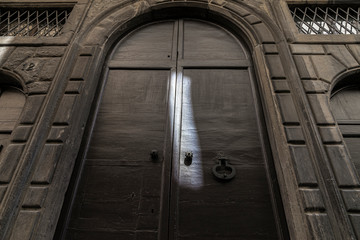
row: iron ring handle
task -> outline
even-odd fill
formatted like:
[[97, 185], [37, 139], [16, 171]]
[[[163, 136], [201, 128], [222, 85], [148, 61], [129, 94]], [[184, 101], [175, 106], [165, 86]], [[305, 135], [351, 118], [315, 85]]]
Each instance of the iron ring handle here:
[[[218, 161], [219, 162], [212, 167], [212, 172], [216, 178], [220, 179], [221, 180], [226, 180], [226, 181], [230, 180], [234, 178], [236, 174], [236, 169], [228, 163], [228, 159], [226, 158], [219, 158]], [[222, 172], [219, 172], [219, 170], [222, 170]], [[231, 173], [227, 173], [228, 170]]]

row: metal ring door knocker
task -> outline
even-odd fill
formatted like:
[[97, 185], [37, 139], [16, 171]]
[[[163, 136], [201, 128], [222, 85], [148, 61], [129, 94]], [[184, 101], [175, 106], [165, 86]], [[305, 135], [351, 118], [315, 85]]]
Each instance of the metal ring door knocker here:
[[212, 171], [215, 177], [221, 180], [225, 180], [226, 181], [230, 180], [234, 178], [236, 174], [236, 169], [228, 163], [228, 159], [224, 157], [220, 157], [219, 159], [218, 157], [218, 162], [217, 164], [213, 166]]

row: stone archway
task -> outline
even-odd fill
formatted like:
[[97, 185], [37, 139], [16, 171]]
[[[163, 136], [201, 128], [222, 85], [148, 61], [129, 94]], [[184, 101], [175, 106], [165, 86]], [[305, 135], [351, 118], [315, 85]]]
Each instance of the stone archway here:
[[[120, 42], [110, 55], [105, 74], [106, 82], [85, 162], [84, 172], [79, 187], [66, 237], [72, 239], [93, 238], [120, 239], [230, 239], [282, 239], [281, 229], [276, 229], [280, 222], [274, 206], [276, 200], [269, 188], [274, 177], [268, 172], [271, 156], [267, 156], [263, 146], [268, 144], [259, 126], [264, 122], [259, 118], [256, 80], [252, 77], [251, 59], [243, 44], [228, 32], [218, 26], [197, 20], [180, 19], [155, 23], [139, 29]], [[219, 175], [213, 175], [212, 169], [219, 164]], [[238, 175], [233, 179], [226, 180], [235, 170]], [[194, 155], [186, 158], [187, 152]], [[155, 156], [149, 155], [152, 150]]]

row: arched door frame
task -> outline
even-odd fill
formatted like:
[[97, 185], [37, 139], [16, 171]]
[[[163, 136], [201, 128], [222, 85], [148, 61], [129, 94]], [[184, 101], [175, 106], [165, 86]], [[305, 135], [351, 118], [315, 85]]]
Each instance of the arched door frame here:
[[[284, 37], [273, 21], [269, 17], [242, 3], [229, 3], [225, 6], [196, 2], [178, 2], [151, 4], [142, 1], [131, 4], [131, 0], [125, 4], [121, 4], [104, 12], [92, 22], [88, 26], [74, 41], [70, 47], [68, 58], [69, 65], [77, 66], [86, 60], [89, 67], [84, 70], [85, 77], [84, 92], [72, 109], [81, 109], [79, 114], [81, 118], [72, 126], [74, 130], [69, 138], [74, 140], [83, 134], [83, 127], [88, 118], [93, 100], [98, 88], [107, 54], [118, 40], [134, 29], [148, 22], [171, 18], [185, 17], [202, 19], [216, 23], [230, 31], [236, 36], [244, 40], [252, 55], [259, 92], [271, 148], [287, 220], [290, 236], [295, 239], [308, 239], [311, 235], [311, 228], [304, 213], [304, 204], [299, 193], [291, 156], [287, 144], [279, 108], [273, 92], [269, 70], [269, 64], [265, 58], [265, 52], [275, 52], [280, 55], [281, 62], [289, 61], [293, 68], [289, 70], [288, 76], [291, 80], [298, 79], [298, 74]], [[62, 199], [56, 200], [55, 193], [57, 189], [65, 190], [70, 179], [69, 173], [63, 185], [53, 189], [49, 192], [47, 201], [53, 200], [62, 203]], [[306, 110], [308, 105], [304, 92], [300, 91], [299, 96], [301, 103], [296, 103], [297, 111], [305, 110], [311, 119], [311, 114]], [[49, 219], [51, 214], [45, 214], [41, 217], [39, 227]], [[74, 162], [67, 164], [67, 170], [73, 168]], [[299, 87], [296, 83], [292, 83], [293, 90]], [[334, 222], [339, 219], [332, 217], [330, 221]], [[55, 215], [59, 214], [60, 209], [56, 209]], [[327, 204], [333, 205], [333, 201]], [[336, 231], [339, 235], [342, 231]], [[325, 153], [320, 151], [320, 155]]]
[[[80, 58], [87, 55], [81, 52], [87, 51], [91, 48], [97, 50], [95, 55], [98, 57], [91, 62], [93, 67], [89, 68], [89, 76], [95, 76], [88, 80], [88, 84], [92, 83], [87, 87], [92, 89], [92, 95], [99, 96], [101, 92], [104, 70], [101, 66], [105, 66], [107, 56], [119, 39], [125, 36], [130, 32], [138, 27], [150, 22], [159, 21], [171, 18], [192, 18], [209, 21], [218, 24], [234, 34], [238, 38], [245, 42], [246, 47], [252, 55], [257, 83], [259, 90], [259, 94], [265, 120], [267, 128], [272, 155], [278, 174], [278, 179], [286, 178], [290, 180], [290, 175], [295, 175], [291, 169], [287, 169], [289, 176], [281, 176], [284, 172], [281, 168], [286, 167], [281, 165], [279, 154], [280, 153], [278, 143], [275, 139], [284, 138], [283, 127], [277, 121], [276, 111], [270, 111], [267, 109], [276, 109], [274, 99], [271, 103], [264, 99], [270, 99], [271, 93], [270, 78], [269, 74], [265, 71], [266, 63], [264, 54], [263, 43], [274, 44], [280, 40], [275, 38], [281, 34], [271, 34], [276, 28], [274, 25], [272, 30], [263, 22], [272, 23], [269, 19], [261, 21], [258, 15], [251, 9], [244, 7], [235, 12], [231, 12], [220, 7], [214, 6], [210, 9], [207, 4], [197, 3], [165, 3], [147, 8], [144, 6], [137, 6], [139, 8], [143, 7], [142, 12], [135, 14], [135, 17], [131, 17], [125, 22], [115, 22], [109, 26], [111, 19], [115, 19], [132, 11], [134, 7], [129, 5], [122, 5], [120, 9], [107, 11], [89, 25], [88, 31], [77, 41], [79, 45], [78, 53]], [[284, 208], [288, 219], [291, 218], [297, 222], [303, 222], [299, 225], [305, 226], [305, 219], [294, 218], [294, 216], [300, 214], [294, 214], [294, 207], [290, 200], [283, 198]], [[247, 20], [240, 15], [251, 16], [258, 20], [251, 20], [261, 22], [261, 26], [257, 29]], [[283, 181], [280, 187], [284, 191], [293, 191], [292, 197], [296, 195], [295, 187], [286, 186]], [[90, 139], [91, 130], [85, 133], [84, 139]], [[284, 150], [282, 154], [289, 155], [285, 158], [290, 161], [290, 153]], [[293, 228], [290, 232], [302, 232], [302, 229]], [[81, 162], [78, 166], [78, 175], [81, 175]], [[100, 104], [95, 96], [94, 105]], [[80, 155], [77, 159], [83, 159], [84, 155]], [[288, 220], [289, 228], [291, 228], [291, 221]], [[95, 79], [102, 79], [99, 83]], [[292, 178], [294, 186], [296, 180]], [[82, 145], [86, 148], [87, 142]], [[92, 120], [96, 116], [90, 116]], [[84, 148], [81, 152], [85, 153]], [[94, 122], [90, 120], [87, 123]], [[299, 233], [302, 235], [307, 233]]]
[[[124, 23], [113, 24], [111, 28], [106, 27], [107, 34], [98, 33], [97, 30], [102, 31], [106, 28], [95, 27], [91, 28], [88, 33], [82, 37], [80, 51], [86, 48], [87, 45], [92, 46], [96, 45], [101, 46], [99, 54], [101, 60], [97, 59], [97, 61], [92, 63], [98, 66], [104, 65], [107, 56], [119, 39], [138, 27], [150, 22], [165, 20], [171, 18], [192, 18], [209, 21], [218, 24], [234, 34], [238, 38], [245, 43], [246, 47], [252, 56], [255, 68], [255, 76], [264, 80], [261, 82], [259, 78], [257, 82], [259, 90], [258, 94], [264, 109], [267, 108], [265, 99], [270, 98], [270, 79], [267, 73], [262, 70], [259, 66], [266, 66], [262, 43], [275, 43], [279, 41], [270, 33], [268, 26], [262, 23], [259, 29], [254, 28], [251, 24], [237, 13], [238, 18], [235, 20], [229, 11], [215, 6], [210, 10], [206, 4], [196, 3], [169, 3], [167, 4], [160, 4], [149, 9], [145, 9], [142, 14], [132, 18], [128, 21]], [[125, 12], [126, 6], [110, 14], [111, 10], [102, 14], [105, 19], [96, 19], [91, 25], [100, 26], [103, 24], [108, 24], [109, 16], [119, 16]], [[261, 111], [265, 117], [266, 125], [271, 126], [275, 125], [269, 122], [271, 118], [275, 118], [274, 112], [269, 116], [269, 111]], [[277, 141], [270, 139], [272, 152], [279, 152], [274, 149]], [[100, 76], [105, 74], [99, 71], [89, 70], [96, 73], [92, 76], [98, 76], [98, 79], [102, 79]], [[242, 9], [242, 14], [248, 16], [252, 11], [249, 9]], [[283, 134], [282, 128], [279, 124], [279, 131], [274, 131], [274, 133]], [[96, 95], [100, 95], [100, 90], [102, 83], [100, 81]], [[257, 21], [262, 22], [254, 13], [250, 15], [258, 19]], [[94, 39], [94, 36], [106, 37], [102, 39]], [[274, 128], [268, 128], [266, 132], [268, 133], [269, 129], [274, 130]], [[84, 139], [89, 139], [91, 138], [85, 136]], [[288, 205], [283, 207], [290, 209]], [[91, 115], [90, 119], [96, 117]], [[269, 90], [264, 90], [265, 86]], [[286, 158], [290, 161], [290, 156]], [[268, 96], [265, 96], [265, 91]], [[88, 145], [85, 142], [84, 146]], [[280, 170], [281, 174], [284, 171]], [[94, 69], [101, 69], [99, 67]], [[272, 135], [272, 137], [279, 138]], [[274, 158], [277, 158], [272, 154]], [[289, 212], [289, 210], [284, 211]]]

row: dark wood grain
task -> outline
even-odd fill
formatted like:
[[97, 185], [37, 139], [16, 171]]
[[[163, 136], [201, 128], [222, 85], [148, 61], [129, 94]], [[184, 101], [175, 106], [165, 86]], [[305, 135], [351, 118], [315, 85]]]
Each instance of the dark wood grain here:
[[[185, 69], [183, 77], [182, 131], [181, 140], [179, 183], [177, 231], [175, 239], [277, 239], [275, 220], [272, 210], [271, 199], [266, 176], [264, 159], [259, 135], [255, 110], [248, 70], [229, 70]], [[211, 170], [220, 154], [228, 157], [231, 164], [236, 168], [237, 174], [235, 178], [228, 182], [222, 182], [214, 178]], [[184, 164], [182, 153], [191, 150], [194, 154], [192, 163], [189, 167]]]
[[[126, 240], [125, 232], [134, 237], [136, 232], [142, 230], [157, 232], [159, 223], [162, 170], [165, 134], [167, 114], [167, 92], [169, 80], [169, 71], [147, 70], [110, 70], [101, 106], [98, 113], [96, 122], [87, 156], [85, 169], [82, 179], [82, 189], [77, 198], [68, 235], [69, 238], [82, 239], [93, 235], [89, 233], [96, 233], [103, 232], [105, 237], [111, 231], [116, 238], [124, 236]], [[155, 161], [150, 160], [150, 152], [156, 148], [159, 152], [159, 159]]]
[[357, 84], [357, 86], [351, 86], [345, 87], [340, 91], [335, 94], [331, 99], [331, 109], [334, 116], [338, 123], [346, 144], [351, 156], [351, 160], [352, 160], [357, 170], [358, 174], [360, 174], [360, 152], [359, 148], [360, 144], [360, 88]]
[[[108, 75], [85, 163], [85, 167], [67, 233], [68, 239], [169, 239], [189, 239], [193, 240], [212, 239], [278, 239], [266, 169], [265, 156], [262, 147], [264, 140], [260, 139], [259, 124], [254, 98], [254, 81], [250, 76], [251, 61], [240, 42], [225, 30], [214, 25], [199, 21], [187, 20], [178, 20], [152, 24], [137, 30], [121, 41], [114, 51], [108, 64]], [[238, 174], [232, 181], [222, 182], [214, 177], [211, 170], [220, 155], [228, 157]], [[195, 155], [189, 165], [184, 163], [184, 154], [189, 151]], [[156, 162], [149, 158], [152, 149], [158, 149], [159, 158]]]

